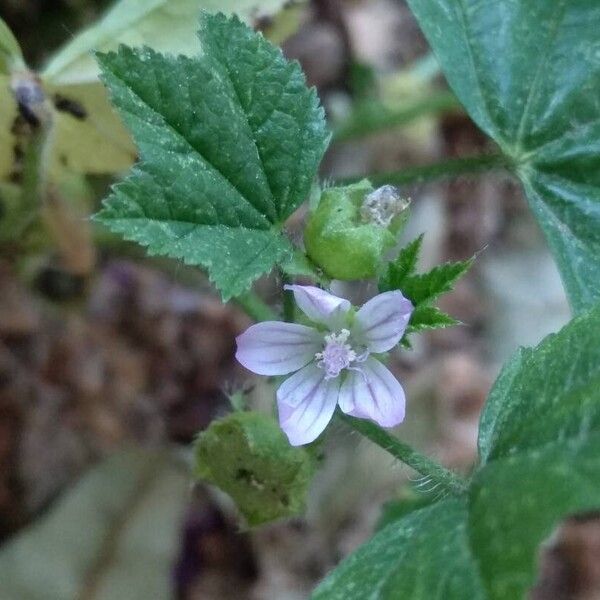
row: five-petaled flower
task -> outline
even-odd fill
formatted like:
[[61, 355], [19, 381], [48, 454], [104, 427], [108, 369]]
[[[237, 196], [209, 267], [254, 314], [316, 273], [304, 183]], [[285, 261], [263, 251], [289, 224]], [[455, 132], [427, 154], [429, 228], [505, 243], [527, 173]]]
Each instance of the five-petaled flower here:
[[293, 446], [310, 443], [318, 437], [332, 417], [337, 405], [348, 415], [372, 420], [384, 427], [392, 427], [404, 420], [405, 396], [401, 385], [387, 368], [372, 355], [389, 351], [401, 340], [413, 310], [413, 304], [398, 291], [385, 292], [374, 297], [355, 311], [349, 301], [312, 286], [289, 285], [285, 288], [293, 292], [297, 305], [316, 326], [311, 327], [300, 324], [270, 321], [254, 324], [238, 337], [236, 358], [243, 366], [257, 374], [271, 376], [295, 373], [283, 382], [277, 392], [277, 398], [280, 424]]

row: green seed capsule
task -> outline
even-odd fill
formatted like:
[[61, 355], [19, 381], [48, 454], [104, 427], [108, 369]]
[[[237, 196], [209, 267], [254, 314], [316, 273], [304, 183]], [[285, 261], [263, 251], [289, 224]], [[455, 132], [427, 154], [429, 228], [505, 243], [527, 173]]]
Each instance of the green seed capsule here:
[[195, 445], [195, 473], [198, 479], [211, 482], [230, 495], [250, 527], [298, 514], [302, 511], [314, 470], [314, 458], [306, 448], [292, 447], [273, 418], [256, 412], [237, 412], [212, 422], [210, 426], [198, 436]]
[[406, 221], [409, 201], [402, 199], [393, 187], [387, 186], [374, 190], [369, 181], [365, 180], [358, 183], [344, 187], [324, 189], [317, 207], [310, 214], [304, 234], [305, 247], [309, 256], [329, 277], [342, 280], [364, 279], [374, 277], [385, 253], [394, 246], [398, 232]]

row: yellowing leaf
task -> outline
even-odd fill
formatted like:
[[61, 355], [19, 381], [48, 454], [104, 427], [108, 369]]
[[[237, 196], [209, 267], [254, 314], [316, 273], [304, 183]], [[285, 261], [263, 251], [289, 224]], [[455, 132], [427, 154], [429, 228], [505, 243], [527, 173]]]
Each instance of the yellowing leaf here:
[[0, 75], [0, 181], [6, 180], [12, 169], [14, 158], [14, 148], [15, 140], [11, 131], [12, 125], [17, 113], [17, 108], [9, 88], [9, 78]]
[[20, 46], [9, 28], [4, 21], [0, 18], [0, 73], [7, 74], [14, 68], [24, 68], [24, 63]]
[[43, 79], [55, 86], [60, 86], [96, 82], [98, 75], [98, 68], [91, 51], [109, 52], [122, 44], [132, 47], [151, 46], [154, 50], [166, 53], [190, 55], [197, 52], [196, 33], [200, 11], [234, 13], [247, 23], [257, 16], [275, 13], [285, 4], [285, 0], [269, 0], [260, 2], [256, 0], [121, 0], [96, 24], [69, 42], [47, 65], [42, 74]]
[[[98, 81], [98, 68], [93, 56], [93, 51], [110, 51], [122, 44], [133, 46], [148, 45], [163, 53], [191, 55], [198, 53], [197, 27], [200, 11], [235, 13], [248, 23], [259, 17], [276, 13], [285, 5], [285, 0], [243, 0], [222, 2], [215, 0], [121, 0], [97, 23], [67, 43], [48, 63], [41, 74], [44, 89], [50, 98], [62, 100], [63, 109], [54, 112], [54, 128], [49, 140], [51, 144], [49, 170], [53, 179], [60, 179], [60, 172], [65, 169], [81, 173], [116, 173], [128, 169], [137, 157], [135, 147], [120, 119], [109, 103], [104, 86]], [[9, 78], [0, 76], [0, 181], [5, 181], [12, 170], [14, 139], [10, 131], [18, 110], [9, 89]], [[2, 24], [0, 20], [0, 55], [3, 47]], [[77, 116], [69, 108], [76, 107]], [[277, 37], [284, 35], [278, 30]]]
[[112, 107], [101, 84], [97, 82], [82, 85], [54, 88], [54, 93], [83, 111], [80, 116], [64, 111], [55, 111], [53, 135], [51, 141], [53, 145], [49, 166], [50, 172], [56, 174], [64, 168], [81, 173], [112, 173], [126, 170], [135, 160], [137, 153], [131, 138]]

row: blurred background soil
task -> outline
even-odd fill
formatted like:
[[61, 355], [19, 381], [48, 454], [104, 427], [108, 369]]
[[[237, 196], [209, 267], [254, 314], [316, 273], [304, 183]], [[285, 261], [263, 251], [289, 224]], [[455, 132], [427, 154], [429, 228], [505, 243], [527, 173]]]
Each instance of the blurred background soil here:
[[[99, 460], [127, 445], [159, 447], [169, 444], [186, 445], [215, 417], [229, 410], [224, 392], [253, 382], [234, 362], [235, 336], [250, 323], [234, 305], [223, 306], [200, 274], [166, 261], [146, 260], [132, 247], [100, 247], [97, 268], [86, 278], [67, 272], [52, 255], [33, 262], [24, 278], [9, 256], [0, 261], [0, 542], [8, 542], [47, 511], [66, 489]], [[499, 366], [518, 346], [533, 344], [568, 320], [569, 311], [555, 266], [514, 182], [500, 175], [401, 188], [414, 202], [405, 242], [426, 231], [423, 266], [479, 255], [473, 268], [441, 306], [465, 325], [415, 337], [413, 351], [399, 353], [392, 366], [408, 392], [408, 419], [397, 432], [453, 467], [467, 472], [474, 461], [478, 415]], [[172, 574], [177, 599], [295, 600], [303, 598], [331, 567], [368, 537], [381, 514], [381, 503], [399, 495], [413, 476], [377, 450], [334, 425], [328, 437], [322, 469], [314, 484], [306, 516], [251, 531], [241, 531], [230, 504], [214, 491], [199, 485], [191, 492]], [[283, 44], [286, 55], [300, 59], [310, 83], [316, 85], [332, 120], [343, 120], [377, 88], [398, 105], [410, 91], [412, 67], [428, 53], [427, 45], [405, 4], [397, 0], [319, 0], [304, 9], [299, 30]], [[401, 127], [332, 144], [320, 175], [327, 180], [388, 171], [489, 150], [488, 142], [458, 109], [436, 116], [428, 116]], [[566, 522], [547, 543], [541, 556], [541, 576], [531, 596], [537, 600], [600, 599], [600, 517], [587, 515]], [[0, 0], [0, 13], [20, 40], [30, 64], [36, 65], [84, 24], [93, 22], [107, 2], [87, 0]], [[259, 292], [277, 306], [276, 280], [264, 280], [259, 284]], [[433, 89], [444, 88], [443, 78], [435, 71], [425, 84]], [[292, 234], [299, 231], [303, 214], [296, 215], [288, 225]], [[95, 181], [98, 199], [104, 194], [108, 181]], [[367, 73], [366, 83], [356, 80], [361, 71]], [[346, 290], [360, 297], [363, 289]]]

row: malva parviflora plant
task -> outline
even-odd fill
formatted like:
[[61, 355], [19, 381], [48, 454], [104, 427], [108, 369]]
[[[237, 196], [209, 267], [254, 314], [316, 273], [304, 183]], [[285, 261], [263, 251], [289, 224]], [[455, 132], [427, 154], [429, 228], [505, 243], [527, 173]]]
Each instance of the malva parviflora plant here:
[[[462, 478], [402, 442], [389, 428], [400, 424], [412, 403], [386, 365], [389, 353], [408, 350], [412, 334], [457, 323], [434, 304], [470, 266], [471, 260], [441, 265], [426, 273], [415, 272], [422, 236], [394, 252], [409, 211], [408, 203], [390, 183], [411, 180], [412, 174], [390, 174], [389, 180], [317, 187], [317, 170], [331, 138], [316, 91], [308, 88], [298, 63], [287, 61], [279, 49], [235, 17], [204, 13], [200, 16], [198, 55], [184, 56], [125, 46], [95, 55], [111, 100], [136, 143], [140, 159], [127, 178], [115, 185], [94, 221], [145, 247], [149, 254], [169, 256], [204, 269], [224, 300], [238, 301], [257, 322], [238, 337], [237, 360], [260, 377], [275, 378], [278, 422], [269, 415], [238, 408], [197, 436], [196, 475], [219, 486], [233, 497], [250, 526], [300, 512], [317, 463], [311, 450], [335, 417], [426, 477], [436, 492], [386, 526], [331, 573], [314, 591], [314, 600], [417, 599], [431, 598], [512, 600], [524, 597], [535, 579], [537, 549], [561, 519], [576, 512], [600, 509], [600, 67], [596, 50], [600, 11], [597, 1], [497, 0], [408, 0], [455, 94], [478, 126], [497, 144], [496, 153], [416, 170], [413, 180], [501, 168], [517, 176], [558, 264], [574, 313], [573, 321], [533, 349], [519, 349], [499, 375], [481, 416], [477, 463], [469, 477]], [[275, 268], [282, 276], [283, 315], [277, 314], [251, 293], [252, 282]], [[374, 279], [380, 291], [359, 308], [331, 292], [331, 281]], [[306, 220], [303, 245], [293, 244], [284, 231], [287, 218], [307, 200], [312, 190], [319, 189]], [[12, 45], [0, 46], [4, 65]]]

